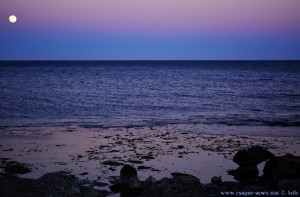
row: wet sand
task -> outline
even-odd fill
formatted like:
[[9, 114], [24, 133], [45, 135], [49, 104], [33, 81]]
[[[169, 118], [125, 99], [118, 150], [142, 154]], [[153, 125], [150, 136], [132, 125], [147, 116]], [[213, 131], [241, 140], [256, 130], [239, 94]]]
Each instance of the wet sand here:
[[[174, 126], [159, 126], [161, 127], [123, 128], [89, 129], [74, 129], [70, 128], [62, 129], [2, 129], [0, 132], [0, 158], [9, 158], [15, 161], [30, 164], [32, 167], [32, 172], [19, 176], [29, 178], [40, 178], [44, 173], [54, 172], [62, 170], [69, 171], [82, 180], [95, 181], [103, 183], [101, 187], [111, 183], [118, 177], [121, 167], [125, 164], [131, 165], [138, 169], [138, 175], [140, 180], [144, 180], [151, 175], [157, 179], [165, 177], [170, 177], [172, 172], [180, 172], [194, 175], [200, 179], [202, 183], [209, 183], [213, 176], [221, 176], [224, 182], [234, 180], [232, 176], [228, 175], [227, 170], [236, 168], [238, 166], [232, 160], [233, 156], [238, 150], [255, 145], [259, 145], [265, 147], [274, 154], [278, 156], [288, 153], [300, 156], [300, 137], [272, 137], [250, 136], [232, 135], [228, 136], [201, 134], [186, 132], [181, 128]], [[259, 164], [260, 174], [261, 174], [263, 164]]]

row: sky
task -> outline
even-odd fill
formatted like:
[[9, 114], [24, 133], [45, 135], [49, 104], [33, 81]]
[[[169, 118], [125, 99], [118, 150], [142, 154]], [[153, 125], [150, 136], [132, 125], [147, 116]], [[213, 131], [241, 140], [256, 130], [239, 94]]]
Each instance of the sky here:
[[[300, 60], [300, 0], [21, 0], [0, 0], [0, 60], [290, 60]], [[18, 18], [16, 23], [10, 23], [8, 19], [10, 15], [14, 15]]]

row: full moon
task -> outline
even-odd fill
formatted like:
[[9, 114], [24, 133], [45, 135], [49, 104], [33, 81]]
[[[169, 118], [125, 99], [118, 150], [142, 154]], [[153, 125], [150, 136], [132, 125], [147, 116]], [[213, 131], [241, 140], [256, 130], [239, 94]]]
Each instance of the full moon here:
[[11, 15], [9, 18], [9, 20], [11, 23], [15, 23], [17, 21], [17, 17], [15, 15]]

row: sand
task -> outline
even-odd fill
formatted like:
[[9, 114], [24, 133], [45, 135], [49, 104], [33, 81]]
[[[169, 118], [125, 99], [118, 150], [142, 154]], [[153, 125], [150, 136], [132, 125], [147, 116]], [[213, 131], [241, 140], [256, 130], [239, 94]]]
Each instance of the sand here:
[[[138, 169], [138, 175], [140, 180], [144, 180], [151, 175], [157, 179], [165, 177], [170, 177], [172, 172], [179, 172], [191, 174], [199, 178], [202, 183], [209, 183], [213, 176], [221, 176], [224, 181], [230, 181], [234, 180], [232, 176], [228, 175], [227, 170], [236, 168], [238, 166], [232, 160], [233, 156], [238, 150], [255, 145], [260, 145], [266, 148], [277, 156], [283, 155], [289, 153], [300, 156], [300, 137], [269, 137], [253, 136], [231, 135], [227, 136], [223, 135], [213, 135], [185, 132], [184, 129], [171, 125], [166, 126], [152, 127], [111, 128], [91, 129], [56, 128], [18, 129], [2, 129], [0, 132], [0, 158], [9, 158], [15, 161], [30, 164], [32, 167], [32, 172], [20, 176], [25, 178], [38, 178], [46, 173], [64, 170], [70, 172], [82, 180], [102, 182], [99, 187], [105, 187], [113, 182], [119, 175], [121, 167], [125, 164], [129, 164]], [[260, 174], [262, 174], [263, 164], [259, 165]]]

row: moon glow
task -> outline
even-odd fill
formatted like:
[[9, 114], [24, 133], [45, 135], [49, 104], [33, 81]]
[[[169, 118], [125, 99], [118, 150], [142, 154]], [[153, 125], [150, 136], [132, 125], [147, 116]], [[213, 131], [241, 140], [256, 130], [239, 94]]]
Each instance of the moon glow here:
[[15, 23], [17, 21], [17, 17], [15, 15], [11, 15], [10, 17], [9, 15], [9, 22], [11, 23]]

